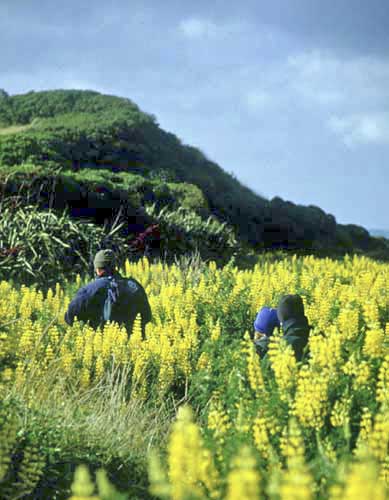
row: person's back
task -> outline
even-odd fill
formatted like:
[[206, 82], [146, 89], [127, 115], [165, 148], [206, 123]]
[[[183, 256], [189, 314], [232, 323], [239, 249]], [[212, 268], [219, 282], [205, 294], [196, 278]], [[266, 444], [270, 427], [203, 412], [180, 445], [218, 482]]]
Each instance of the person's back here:
[[92, 327], [96, 328], [108, 320], [124, 324], [129, 334], [131, 334], [136, 315], [141, 314], [142, 333], [144, 337], [146, 324], [151, 320], [151, 309], [144, 289], [140, 283], [134, 279], [122, 277], [115, 269], [115, 258], [113, 252], [108, 250], [102, 250], [95, 255], [94, 264], [97, 276], [95, 280], [79, 290], [76, 296], [71, 302], [65, 315], [65, 321], [72, 326], [75, 318], [89, 323]]
[[283, 331], [283, 337], [292, 347], [295, 353], [297, 360], [301, 360], [305, 348], [308, 342], [310, 327], [307, 319], [305, 315], [304, 307], [302, 299], [299, 295], [287, 295], [282, 297], [278, 306], [277, 312]]
[[111, 314], [109, 319], [120, 324], [125, 324], [128, 332], [132, 334], [132, 329], [137, 315], [140, 314], [141, 318], [141, 323], [143, 336], [144, 336], [146, 323], [151, 320], [151, 311], [145, 290], [138, 281], [131, 277], [130, 278], [122, 277], [119, 273], [115, 273], [112, 277], [114, 283], [117, 283], [118, 287], [118, 294], [112, 304]]

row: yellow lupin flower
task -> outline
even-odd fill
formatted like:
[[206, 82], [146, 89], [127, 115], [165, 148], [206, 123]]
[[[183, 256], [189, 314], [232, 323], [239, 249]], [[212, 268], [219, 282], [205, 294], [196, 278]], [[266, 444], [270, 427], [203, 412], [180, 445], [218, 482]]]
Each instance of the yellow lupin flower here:
[[54, 358], [54, 354], [53, 349], [51, 345], [52, 344], [48, 344], [45, 351], [45, 358], [48, 365]]
[[379, 481], [379, 471], [375, 463], [367, 457], [363, 461], [359, 460], [353, 463], [346, 479], [346, 484], [342, 496], [344, 500], [361, 500], [361, 494], [363, 491], [363, 497], [367, 499], [384, 500], [387, 498], [383, 482]]
[[63, 345], [61, 348], [61, 366], [66, 374], [69, 375], [72, 371], [74, 360], [75, 359], [74, 355], [67, 347]]
[[364, 407], [360, 423], [360, 429], [358, 437], [357, 445], [354, 453], [358, 453], [361, 448], [367, 446], [369, 441], [372, 429], [372, 415], [370, 411], [367, 407]]
[[95, 374], [97, 380], [101, 378], [104, 373], [104, 361], [102, 357], [100, 356], [98, 356], [96, 360]]
[[221, 329], [220, 320], [218, 319], [214, 327], [212, 328], [211, 333], [211, 339], [214, 343], [215, 342], [220, 338], [221, 334]]
[[264, 384], [259, 357], [251, 340], [248, 332], [246, 332], [244, 338], [242, 345], [244, 355], [245, 353], [247, 364], [247, 376], [250, 386], [254, 393], [258, 394], [264, 391]]
[[147, 350], [147, 347], [138, 351], [134, 364], [132, 380], [133, 380], [133, 385], [134, 395], [138, 398], [145, 399], [147, 395], [147, 383], [146, 372], [150, 357], [150, 351]]
[[274, 372], [276, 381], [280, 391], [280, 395], [281, 399], [286, 401], [290, 398], [290, 393], [295, 384], [295, 379], [297, 371], [296, 360], [292, 347], [285, 342], [280, 333], [275, 333], [270, 339], [269, 352], [269, 356], [272, 368]]
[[73, 495], [68, 500], [99, 500], [99, 497], [94, 495], [95, 487], [91, 479], [89, 471], [87, 467], [83, 465], [79, 465], [76, 469], [73, 482], [71, 488]]
[[220, 499], [220, 477], [218, 471], [215, 466], [212, 454], [209, 449], [203, 448], [202, 455], [200, 463], [200, 476], [203, 483], [207, 491], [207, 498], [214, 499]]
[[267, 419], [262, 415], [255, 419], [253, 428], [254, 440], [256, 447], [260, 453], [264, 457], [262, 458], [268, 459], [271, 446], [268, 434], [267, 425]]
[[202, 442], [198, 426], [193, 421], [193, 416], [189, 407], [185, 406], [179, 409], [176, 422], [174, 423], [168, 446], [169, 479], [171, 486], [171, 500], [184, 500], [189, 496], [193, 496], [196, 498], [205, 498], [204, 488], [201, 484], [202, 470], [202, 465], [201, 463], [204, 458]]
[[366, 323], [369, 327], [376, 326], [380, 325], [379, 324], [379, 310], [376, 302], [372, 301], [373, 300], [369, 300], [363, 303], [363, 316]]
[[17, 386], [21, 386], [25, 381], [26, 379], [25, 367], [24, 365], [20, 360], [17, 364], [15, 371], [15, 382]]
[[378, 376], [377, 389], [377, 401], [384, 404], [389, 404], [389, 355], [387, 355], [381, 365]]
[[314, 497], [313, 479], [305, 463], [305, 451], [304, 444], [301, 432], [295, 420], [292, 417], [289, 422], [289, 428], [283, 442], [283, 453], [287, 460], [287, 471], [283, 474], [280, 489], [280, 496], [281, 500], [309, 500]]
[[380, 462], [384, 462], [388, 455], [389, 439], [389, 416], [388, 409], [384, 409], [374, 417], [374, 421], [373, 428], [370, 433], [368, 441], [369, 448], [375, 458], [377, 458]]
[[356, 307], [345, 306], [340, 310], [337, 320], [338, 327], [341, 335], [344, 339], [349, 340], [353, 339], [357, 337], [359, 333], [359, 311]]
[[87, 368], [83, 368], [81, 371], [80, 382], [81, 386], [85, 388], [89, 386], [90, 384], [90, 370]]
[[329, 373], [323, 370], [318, 371], [305, 365], [300, 369], [295, 398], [293, 404], [293, 413], [304, 427], [319, 429], [324, 425], [324, 418], [327, 412], [326, 403], [327, 405], [327, 398], [329, 378]]
[[311, 335], [309, 344], [310, 348], [311, 361], [311, 365], [316, 365], [321, 368], [325, 368], [334, 371], [337, 365], [342, 359], [341, 352], [342, 338], [336, 327], [332, 325], [327, 328], [325, 335]]
[[149, 491], [152, 495], [160, 498], [170, 498], [171, 487], [168, 480], [167, 476], [163, 468], [159, 457], [155, 450], [151, 450], [148, 457], [148, 475], [150, 483]]
[[231, 426], [231, 424], [228, 416], [222, 407], [218, 399], [214, 399], [212, 403], [211, 409], [208, 415], [208, 428], [213, 431], [216, 439], [223, 443], [225, 434], [227, 433]]
[[215, 442], [216, 455], [220, 463], [224, 461], [223, 452], [223, 446], [225, 442], [225, 438], [229, 430], [232, 426], [231, 422], [227, 414], [223, 408], [219, 400], [217, 395], [214, 395], [212, 399], [211, 408], [208, 414], [207, 425], [208, 429], [212, 431]]
[[341, 400], [336, 400], [331, 413], [330, 419], [331, 423], [334, 427], [342, 427], [349, 424], [350, 416], [349, 417], [350, 404], [350, 400], [346, 399]]
[[260, 495], [260, 476], [256, 466], [256, 462], [250, 450], [247, 446], [243, 446], [233, 461], [231, 470], [227, 478], [227, 491], [226, 500], [250, 500], [259, 499]]
[[384, 332], [381, 328], [373, 328], [367, 330], [365, 335], [365, 339], [363, 349], [363, 353], [373, 358], [376, 358], [381, 356], [383, 352]]
[[209, 368], [210, 362], [208, 354], [206, 352], [202, 352], [199, 358], [196, 366], [197, 370], [206, 370]]

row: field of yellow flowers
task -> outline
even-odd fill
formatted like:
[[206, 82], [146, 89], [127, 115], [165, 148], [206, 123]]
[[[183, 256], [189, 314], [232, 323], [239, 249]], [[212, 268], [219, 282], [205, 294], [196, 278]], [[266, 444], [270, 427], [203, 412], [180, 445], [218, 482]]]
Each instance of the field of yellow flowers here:
[[[48, 482], [65, 449], [58, 435], [63, 432], [67, 403], [63, 403], [62, 417], [52, 422], [47, 410], [60, 393], [62, 398], [78, 397], [74, 415], [82, 414], [100, 390], [106, 399], [105, 415], [111, 405], [117, 405], [114, 427], [125, 436], [126, 407], [137, 405], [141, 412], [169, 404], [172, 423], [158, 439], [150, 437], [150, 427], [160, 426], [158, 414], [132, 445], [143, 451], [145, 461], [140, 460], [128, 481], [130, 485], [137, 473], [146, 476], [146, 490], [128, 498], [252, 500], [258, 498], [281, 500], [325, 498], [336, 499], [389, 499], [389, 266], [363, 257], [347, 257], [338, 261], [308, 257], [278, 259], [264, 258], [251, 270], [239, 270], [232, 263], [219, 270], [213, 261], [198, 268], [151, 264], [145, 259], [133, 264], [127, 263], [122, 272], [139, 280], [147, 291], [153, 313], [153, 322], [147, 326], [145, 341], [137, 323], [129, 340], [126, 330], [113, 323], [96, 330], [77, 322], [70, 328], [63, 319], [67, 305], [83, 279], [44, 294], [35, 287], [15, 287], [4, 280], [0, 285], [0, 498], [37, 498], [41, 482]], [[275, 306], [283, 293], [301, 293], [311, 327], [308, 358], [298, 363], [278, 332], [272, 338], [269, 356], [260, 361], [249, 337], [256, 312], [264, 305]], [[67, 437], [67, 459], [70, 464], [72, 487], [49, 498], [124, 498], [99, 470], [97, 491], [86, 467], [73, 468], [82, 460], [88, 466], [88, 454], [78, 451], [91, 445], [86, 437], [80, 444], [76, 432]], [[112, 373], [126, 374], [119, 401], [113, 399], [111, 387], [105, 383]], [[126, 447], [115, 453], [122, 445], [119, 440], [110, 452], [116, 464], [126, 460]], [[81, 433], [95, 432], [98, 424], [90, 419]], [[35, 420], [45, 425], [46, 434], [39, 434], [30, 423]], [[109, 467], [111, 482], [115, 483], [115, 475]], [[93, 463], [106, 465], [102, 457]], [[136, 427], [138, 416], [130, 424]]]

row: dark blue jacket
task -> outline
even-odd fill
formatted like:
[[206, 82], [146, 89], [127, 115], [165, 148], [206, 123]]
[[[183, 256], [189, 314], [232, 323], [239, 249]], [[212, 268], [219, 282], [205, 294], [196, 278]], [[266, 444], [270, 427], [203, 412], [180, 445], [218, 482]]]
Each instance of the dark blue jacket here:
[[150, 306], [144, 289], [140, 283], [132, 278], [124, 278], [120, 274], [115, 272], [112, 276], [104, 276], [96, 278], [94, 281], [79, 289], [75, 297], [71, 302], [65, 315], [65, 320], [69, 325], [73, 324], [75, 317], [82, 321], [87, 322], [94, 328], [96, 328], [103, 323], [103, 314], [104, 304], [108, 293], [110, 278], [114, 278], [118, 286], [118, 295], [117, 300], [112, 307], [111, 321], [115, 321], [126, 326], [128, 333], [131, 334], [133, 324], [137, 314], [140, 313], [142, 320], [142, 331], [143, 337], [145, 332], [145, 326], [152, 318]]

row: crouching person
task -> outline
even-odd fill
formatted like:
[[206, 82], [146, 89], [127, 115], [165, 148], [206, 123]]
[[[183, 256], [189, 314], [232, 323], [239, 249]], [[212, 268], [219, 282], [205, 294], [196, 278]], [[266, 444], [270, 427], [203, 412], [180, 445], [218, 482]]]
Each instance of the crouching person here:
[[116, 259], [113, 250], [106, 249], [98, 251], [94, 259], [94, 266], [96, 277], [94, 281], [79, 289], [75, 297], [71, 302], [65, 315], [65, 320], [69, 325], [73, 324], [75, 317], [90, 324], [94, 329], [108, 321], [114, 321], [125, 326], [129, 335], [131, 334], [135, 318], [139, 313], [141, 317], [142, 336], [145, 337], [145, 326], [152, 319], [151, 310], [145, 290], [139, 282], [132, 278], [122, 277], [116, 270]]
[[270, 337], [273, 333], [275, 328], [280, 328], [280, 323], [277, 314], [277, 310], [272, 308], [267, 307], [263, 307], [258, 313], [254, 322], [254, 343], [256, 347], [258, 354], [262, 355], [266, 353], [269, 340]]
[[[305, 315], [304, 306], [301, 296], [297, 295], [284, 295], [281, 299], [278, 305], [277, 312], [277, 316], [281, 326], [284, 340], [292, 347], [297, 360], [301, 360], [308, 342], [310, 327], [307, 319]], [[270, 338], [267, 336], [261, 338], [257, 344], [257, 350], [262, 358], [267, 352]]]

